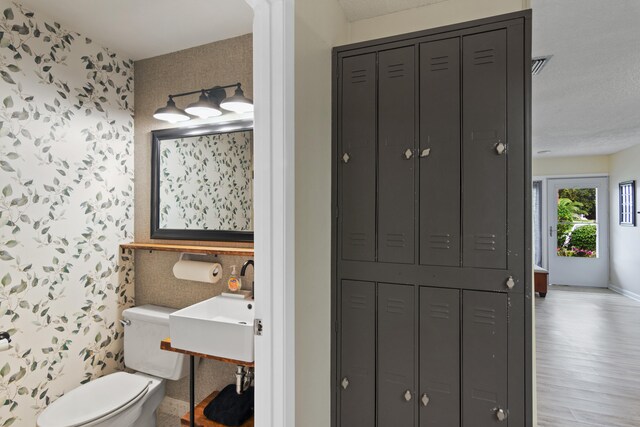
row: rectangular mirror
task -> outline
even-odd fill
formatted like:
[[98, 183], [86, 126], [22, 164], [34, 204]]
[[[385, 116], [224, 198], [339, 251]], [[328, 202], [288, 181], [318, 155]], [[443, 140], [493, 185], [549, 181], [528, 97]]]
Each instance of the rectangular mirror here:
[[253, 241], [253, 121], [241, 121], [230, 124], [211, 124], [194, 127], [158, 130], [152, 132], [151, 239], [170, 239], [234, 241]]

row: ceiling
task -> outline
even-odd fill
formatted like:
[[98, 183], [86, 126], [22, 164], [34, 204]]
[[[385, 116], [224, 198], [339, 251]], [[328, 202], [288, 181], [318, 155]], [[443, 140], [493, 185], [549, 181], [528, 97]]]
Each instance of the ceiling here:
[[246, 2], [241, 0], [90, 0], [20, 0], [23, 5], [39, 13], [47, 15], [69, 29], [78, 32], [115, 51], [134, 60], [147, 58], [245, 34], [252, 32], [253, 12]]
[[532, 0], [533, 16], [533, 56], [554, 55], [539, 75], [533, 76], [532, 91], [532, 135], [534, 156], [541, 157], [538, 151], [551, 150], [545, 156], [596, 155], [613, 153], [640, 143], [640, 24], [640, 3], [636, 0]]
[[345, 13], [347, 19], [351, 22], [363, 19], [370, 18], [400, 11], [442, 2], [448, 0], [338, 0]]

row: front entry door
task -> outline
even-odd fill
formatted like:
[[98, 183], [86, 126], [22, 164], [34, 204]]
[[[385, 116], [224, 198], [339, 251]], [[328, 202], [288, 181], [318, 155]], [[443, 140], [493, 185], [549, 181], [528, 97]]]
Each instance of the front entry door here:
[[607, 287], [609, 275], [608, 190], [608, 177], [591, 178], [551, 179], [548, 182], [548, 214], [549, 284]]

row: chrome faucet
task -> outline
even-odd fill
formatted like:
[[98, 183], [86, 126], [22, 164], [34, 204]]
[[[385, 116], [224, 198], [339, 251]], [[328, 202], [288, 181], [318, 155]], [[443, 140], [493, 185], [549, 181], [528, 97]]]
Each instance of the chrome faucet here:
[[[244, 277], [246, 272], [247, 267], [250, 265], [254, 267], [254, 276], [255, 276], [255, 268], [254, 261], [250, 259], [251, 260], [248, 260], [242, 265], [240, 275], [242, 277]], [[254, 297], [254, 291], [255, 277], [253, 282], [252, 280], [251, 287], [251, 293], [250, 293], [252, 300]]]

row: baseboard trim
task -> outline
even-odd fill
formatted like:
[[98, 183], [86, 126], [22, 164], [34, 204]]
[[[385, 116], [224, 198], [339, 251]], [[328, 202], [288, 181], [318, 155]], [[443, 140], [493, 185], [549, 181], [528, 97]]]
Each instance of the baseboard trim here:
[[609, 284], [608, 288], [613, 291], [627, 297], [636, 301], [640, 302], [640, 294], [635, 293], [625, 289], [623, 289], [612, 284]]
[[188, 402], [173, 398], [165, 396], [159, 406], [158, 409], [159, 412], [165, 413], [179, 417], [181, 417], [189, 411], [189, 406]]

